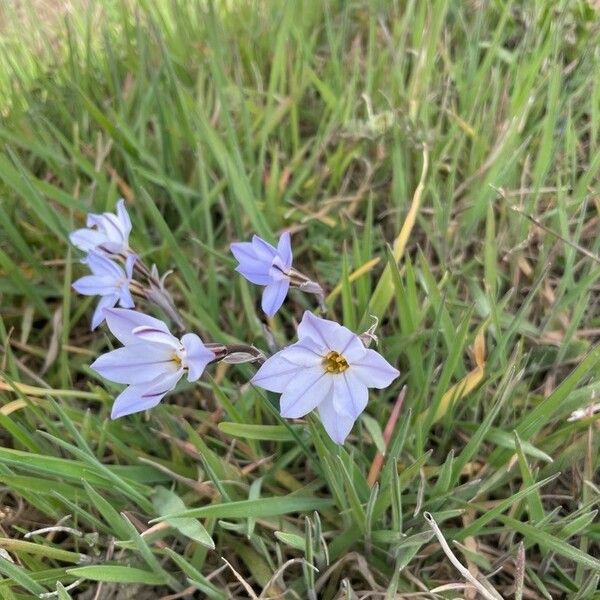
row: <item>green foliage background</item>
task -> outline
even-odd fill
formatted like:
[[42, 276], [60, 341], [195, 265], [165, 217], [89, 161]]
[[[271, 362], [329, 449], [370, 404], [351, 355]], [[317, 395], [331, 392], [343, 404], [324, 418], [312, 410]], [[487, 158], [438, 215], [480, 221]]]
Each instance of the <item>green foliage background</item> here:
[[[587, 1], [380, 1], [230, 2], [112, 0], [70, 10], [62, 19], [42, 27], [34, 5], [4, 10], [0, 58], [0, 342], [4, 353], [0, 365], [0, 597], [112, 598], [147, 597], [267, 598], [401, 598], [439, 588], [434, 597], [475, 597], [448, 558], [423, 514], [431, 513], [456, 556], [494, 597], [592, 598], [600, 577], [597, 415], [568, 422], [570, 412], [593, 404], [600, 391], [599, 12]], [[135, 225], [131, 243], [147, 261], [174, 272], [168, 284], [189, 323], [205, 340], [249, 342], [267, 348], [257, 289], [233, 274], [228, 244], [256, 233], [272, 240], [284, 227], [292, 231], [297, 266], [320, 280], [329, 291], [328, 314], [359, 332], [379, 316], [380, 351], [403, 372], [391, 389], [372, 395], [369, 407], [344, 448], [331, 445], [315, 418], [293, 425], [279, 420], [276, 400], [246, 385], [252, 367], [215, 368], [199, 385], [183, 387], [149, 414], [109, 421], [110, 405], [119, 388], [99, 380], [88, 364], [111, 343], [106, 333], [87, 330], [93, 301], [70, 293], [71, 281], [84, 272], [66, 238], [90, 210], [110, 210], [123, 195]], [[296, 294], [270, 325], [277, 343], [289, 341], [310, 297]], [[383, 432], [402, 386], [407, 393], [386, 449]], [[366, 480], [378, 450], [386, 450], [376, 486]]]

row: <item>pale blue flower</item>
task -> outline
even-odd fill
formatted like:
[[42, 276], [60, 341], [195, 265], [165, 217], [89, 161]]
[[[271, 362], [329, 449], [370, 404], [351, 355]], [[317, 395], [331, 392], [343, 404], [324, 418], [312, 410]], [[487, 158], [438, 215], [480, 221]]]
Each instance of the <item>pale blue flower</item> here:
[[365, 409], [368, 399], [368, 388], [386, 388], [399, 376], [399, 371], [392, 366], [376, 351], [366, 348], [359, 336], [335, 322], [317, 317], [307, 310], [298, 328], [298, 342], [280, 351], [262, 365], [251, 381], [257, 386], [281, 394], [280, 409], [282, 417], [293, 418], [302, 417], [316, 408], [327, 432], [334, 442], [342, 444], [359, 416]]
[[101, 356], [90, 366], [108, 380], [129, 385], [115, 400], [111, 414], [112, 419], [149, 409], [157, 405], [165, 395], [174, 389], [181, 378], [187, 373], [187, 379], [191, 382], [196, 381], [202, 374], [207, 364], [215, 359], [215, 354], [207, 348], [196, 334], [188, 333], [179, 339], [172, 335], [165, 323], [157, 319], [132, 310], [113, 308], [104, 311], [109, 329], [124, 346]]
[[87, 214], [87, 227], [75, 231], [70, 234], [70, 240], [73, 245], [85, 252], [93, 250], [102, 251], [112, 254], [120, 254], [125, 255], [129, 254], [129, 237], [132, 227], [131, 221], [125, 207], [125, 201], [121, 198], [116, 205], [116, 214], [107, 212], [100, 214]]
[[92, 274], [81, 277], [72, 284], [73, 289], [84, 295], [100, 295], [101, 297], [93, 316], [91, 327], [94, 331], [104, 320], [104, 309], [114, 307], [117, 303], [124, 308], [134, 308], [134, 302], [129, 287], [132, 279], [133, 269], [136, 260], [136, 256], [132, 254], [128, 255], [125, 264], [125, 269], [108, 258], [104, 255], [92, 250], [88, 254], [84, 261], [89, 267]]
[[292, 253], [289, 233], [285, 232], [280, 237], [277, 248], [255, 235], [250, 242], [231, 243], [231, 250], [239, 264], [235, 269], [249, 281], [255, 284], [265, 286], [262, 298], [262, 309], [269, 316], [273, 316], [281, 306], [288, 292], [290, 281], [292, 258]]

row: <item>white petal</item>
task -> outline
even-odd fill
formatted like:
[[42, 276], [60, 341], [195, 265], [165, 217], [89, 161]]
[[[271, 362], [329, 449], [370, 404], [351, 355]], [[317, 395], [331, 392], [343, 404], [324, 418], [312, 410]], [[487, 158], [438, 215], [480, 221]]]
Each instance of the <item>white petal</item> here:
[[111, 307], [115, 306], [118, 300], [118, 295], [107, 295], [100, 298], [92, 318], [91, 327], [92, 331], [96, 329], [105, 319], [105, 309]]
[[377, 352], [369, 348], [363, 357], [357, 362], [350, 362], [350, 370], [368, 387], [382, 389], [390, 385], [399, 375], [399, 371], [396, 369]]
[[281, 416], [289, 418], [296, 418], [304, 416], [318, 406], [330, 392], [332, 385], [332, 376], [325, 372], [320, 364], [318, 367], [304, 368], [292, 379], [286, 387], [280, 399], [280, 410]]
[[271, 318], [279, 309], [283, 303], [288, 292], [290, 282], [286, 279], [269, 285], [264, 289], [261, 306], [264, 312]]
[[348, 329], [333, 321], [321, 318], [316, 316], [309, 311], [305, 311], [301, 322], [298, 327], [298, 335], [301, 340], [306, 337], [310, 338], [326, 349], [336, 351], [342, 354], [349, 348], [357, 351], [356, 340], [360, 341], [357, 335], [352, 332]]
[[289, 346], [285, 348], [279, 353], [280, 357], [298, 366], [305, 367], [313, 367], [322, 363], [324, 358], [321, 348], [309, 338], [305, 339]]
[[279, 352], [265, 361], [251, 380], [253, 384], [270, 391], [282, 393], [293, 378], [301, 371], [302, 367], [291, 363], [282, 357], [282, 352]]
[[116, 398], [111, 411], [111, 418], [114, 419], [131, 414], [152, 408], [158, 404], [166, 394], [173, 390], [184, 372], [180, 370], [172, 374], [159, 377], [152, 382], [140, 385], [130, 385]]
[[94, 275], [111, 277], [116, 280], [124, 278], [125, 274], [122, 268], [104, 255], [95, 251], [90, 251], [86, 258], [85, 262], [88, 266]]
[[138, 259], [138, 255], [131, 253], [127, 255], [125, 266], [125, 271], [127, 279], [131, 280], [133, 275], [133, 271], [135, 264]]
[[69, 236], [71, 243], [76, 247], [85, 252], [88, 252], [101, 245], [106, 240], [106, 236], [102, 233], [96, 230], [83, 228], [72, 232]]
[[131, 332], [137, 327], [144, 326], [148, 326], [166, 333], [170, 333], [167, 325], [163, 322], [157, 319], [136, 311], [121, 308], [105, 309], [107, 324], [113, 335], [124, 345], [133, 344], [139, 344], [140, 340]]
[[331, 395], [318, 406], [318, 411], [325, 429], [333, 441], [338, 444], [343, 444], [346, 438], [350, 432], [357, 418], [347, 413], [337, 411], [334, 406], [333, 395]]
[[333, 403], [335, 410], [339, 413], [347, 413], [355, 419], [363, 412], [366, 407], [368, 400], [368, 389], [364, 383], [349, 369], [341, 375], [334, 376]]
[[185, 350], [185, 357], [183, 363], [188, 370], [188, 381], [192, 382], [197, 380], [202, 374], [206, 366], [215, 359], [215, 354], [205, 347], [198, 335], [191, 333], [189, 333], [180, 338]]
[[72, 288], [79, 293], [83, 295], [116, 295], [118, 292], [118, 282], [111, 277], [92, 275], [86, 275], [73, 282]]
[[135, 303], [134, 302], [130, 291], [127, 282], [121, 286], [119, 294], [119, 305], [124, 308], [131, 309], [135, 307]]
[[125, 199], [119, 199], [116, 206], [116, 211], [120, 224], [122, 232], [124, 236], [124, 241], [127, 242], [130, 233], [132, 228], [132, 224], [129, 216], [125, 206]]
[[153, 381], [157, 376], [170, 374], [180, 369], [179, 364], [172, 360], [173, 352], [171, 348], [163, 345], [141, 343], [141, 344], [125, 346], [102, 355], [90, 366], [105, 378], [116, 383], [135, 384], [141, 384]]
[[115, 214], [109, 213], [103, 213], [102, 220], [99, 225], [104, 231], [108, 237], [109, 241], [122, 246], [125, 240], [125, 234], [122, 228], [122, 225], [119, 219]]
[[133, 329], [131, 333], [138, 339], [138, 343], [141, 340], [152, 343], [161, 344], [168, 346], [176, 350], [181, 349], [181, 342], [174, 336], [170, 332], [166, 332], [162, 329], [146, 325], [142, 325]]

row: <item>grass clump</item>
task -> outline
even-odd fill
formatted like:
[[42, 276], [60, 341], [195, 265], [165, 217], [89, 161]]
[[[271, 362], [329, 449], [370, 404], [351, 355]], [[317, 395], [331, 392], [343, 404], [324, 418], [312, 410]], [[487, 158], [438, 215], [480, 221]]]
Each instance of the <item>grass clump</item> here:
[[[598, 71], [599, 13], [587, 1], [464, 3], [441, 0], [397, 2], [111, 2], [71, 12], [38, 35], [50, 43], [25, 45], [22, 32], [6, 26], [0, 78], [3, 118], [0, 128], [0, 344], [0, 483], [0, 597], [116, 598], [120, 597], [295, 598], [438, 597], [593, 598], [600, 577], [597, 415], [591, 409], [572, 421], [569, 415], [596, 403], [600, 390], [599, 230], [600, 98]], [[266, 350], [271, 339], [283, 344], [310, 301], [297, 293], [264, 332], [257, 290], [233, 274], [229, 243], [255, 233], [272, 240], [284, 227], [292, 230], [297, 264], [326, 287], [328, 314], [359, 332], [379, 318], [380, 349], [403, 373], [391, 389], [375, 395], [343, 448], [330, 443], [314, 418], [293, 425], [278, 418], [276, 400], [246, 384], [251, 367], [223, 367], [148, 413], [114, 421], [107, 419], [116, 389], [100, 380], [88, 366], [107, 347], [108, 337], [88, 332], [92, 301], [72, 295], [69, 285], [83, 272], [66, 239], [88, 211], [112, 210], [118, 197], [125, 197], [134, 225], [134, 247], [161, 270], [175, 269], [168, 284], [193, 330], [216, 341], [244, 340]], [[472, 579], [452, 564], [451, 551]]]

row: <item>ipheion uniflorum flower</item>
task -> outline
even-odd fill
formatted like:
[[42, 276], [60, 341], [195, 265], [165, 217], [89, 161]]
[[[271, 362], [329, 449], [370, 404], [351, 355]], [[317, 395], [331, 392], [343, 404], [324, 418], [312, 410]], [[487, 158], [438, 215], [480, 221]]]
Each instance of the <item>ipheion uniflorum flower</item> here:
[[189, 382], [193, 382], [200, 378], [206, 366], [216, 358], [215, 353], [208, 349], [196, 334], [187, 333], [179, 339], [171, 334], [166, 324], [157, 319], [132, 310], [114, 308], [104, 310], [108, 327], [113, 334], [124, 346], [100, 356], [90, 367], [107, 379], [117, 383], [128, 384], [127, 388], [114, 400], [111, 417], [116, 418], [145, 410], [156, 406], [166, 394], [173, 390], [185, 373]]
[[99, 253], [95, 250], [91, 250], [83, 261], [90, 268], [91, 274], [81, 277], [72, 284], [73, 289], [81, 294], [90, 296], [99, 295], [100, 299], [92, 318], [91, 329], [95, 329], [105, 320], [104, 309], [113, 307], [117, 304], [124, 308], [134, 308], [134, 302], [130, 290], [134, 265], [137, 258], [134, 254], [129, 254], [125, 260], [124, 268], [120, 265], [110, 260], [106, 255]]
[[366, 347], [359, 336], [335, 322], [318, 317], [306, 310], [298, 329], [298, 342], [287, 347], [266, 360], [252, 379], [252, 383], [267, 390], [281, 394], [280, 411], [282, 416], [288, 418], [299, 418], [316, 409], [329, 436], [338, 444], [342, 444], [351, 430], [356, 420], [366, 407], [368, 400], [368, 388], [386, 388], [399, 376], [399, 371], [391, 365], [377, 352]]
[[116, 205], [116, 214], [106, 212], [101, 214], [89, 213], [86, 222], [87, 227], [72, 232], [69, 237], [72, 244], [84, 252], [95, 250], [99, 252], [105, 252], [112, 255], [121, 255], [126, 256], [129, 252], [129, 238], [132, 228], [132, 224], [125, 206], [125, 201], [121, 198]]
[[249, 281], [257, 285], [265, 286], [262, 297], [261, 307], [267, 316], [272, 318], [282, 305], [287, 295], [291, 285], [305, 292], [311, 293], [323, 298], [323, 291], [319, 285], [292, 267], [293, 258], [289, 233], [284, 231], [279, 240], [276, 248], [258, 236], [254, 235], [251, 242], [238, 242], [231, 244], [231, 251], [238, 262], [236, 270]]

